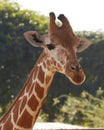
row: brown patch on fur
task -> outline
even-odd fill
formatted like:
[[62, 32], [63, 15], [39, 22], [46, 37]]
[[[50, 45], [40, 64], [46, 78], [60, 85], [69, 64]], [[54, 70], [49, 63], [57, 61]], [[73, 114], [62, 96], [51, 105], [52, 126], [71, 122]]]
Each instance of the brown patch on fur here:
[[32, 111], [36, 111], [37, 107], [39, 103], [37, 99], [34, 95], [32, 95], [29, 100], [28, 103], [28, 104]]
[[44, 93], [44, 88], [40, 87], [38, 83], [36, 83], [35, 90], [37, 94], [37, 96], [41, 99], [43, 97]]
[[21, 104], [20, 109], [20, 113], [21, 113], [24, 107], [27, 102], [27, 98], [28, 97], [24, 96], [22, 101]]
[[44, 73], [41, 66], [40, 65], [39, 72], [38, 78], [43, 84], [44, 82]]
[[19, 125], [21, 127], [27, 128], [31, 128], [32, 127], [32, 123], [33, 117], [29, 114], [27, 110], [25, 110], [22, 115], [19, 119], [17, 125]]
[[5, 125], [4, 123], [4, 126], [3, 130], [13, 130], [13, 125], [11, 121], [11, 116], [10, 116], [7, 121]]
[[50, 82], [51, 78], [52, 77], [47, 75], [46, 78], [46, 84], [48, 84]]
[[18, 118], [18, 114], [19, 110], [18, 112], [21, 102], [21, 101], [18, 100], [18, 103], [17, 101], [14, 109], [13, 112], [14, 114], [15, 112], [14, 117], [14, 121], [16, 122]]

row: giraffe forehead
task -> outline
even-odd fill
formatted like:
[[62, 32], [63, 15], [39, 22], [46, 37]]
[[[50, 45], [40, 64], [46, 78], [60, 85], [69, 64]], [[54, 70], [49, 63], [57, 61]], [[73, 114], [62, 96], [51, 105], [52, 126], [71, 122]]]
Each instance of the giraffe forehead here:
[[66, 49], [60, 46], [56, 46], [56, 48], [50, 52], [51, 56], [54, 57], [66, 56], [67, 52], [66, 54]]
[[57, 46], [55, 49], [50, 52], [53, 57], [61, 57], [59, 56], [64, 57], [75, 57], [76, 55], [76, 51], [74, 47], [72, 46], [69, 47]]

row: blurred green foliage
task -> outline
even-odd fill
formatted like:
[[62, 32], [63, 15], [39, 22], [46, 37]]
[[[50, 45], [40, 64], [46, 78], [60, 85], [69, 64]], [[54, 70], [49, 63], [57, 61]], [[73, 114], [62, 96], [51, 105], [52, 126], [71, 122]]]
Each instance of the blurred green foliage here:
[[[76, 86], [70, 83], [70, 82], [64, 75], [57, 73], [56, 74], [52, 83], [51, 88], [45, 102], [43, 106], [42, 112], [38, 120], [45, 121], [57, 121], [64, 122], [91, 127], [104, 127], [103, 123], [104, 116], [103, 112], [104, 104], [103, 100], [104, 98], [104, 74], [102, 73], [104, 69], [104, 33], [99, 31], [95, 32], [90, 32], [84, 31], [82, 32], [75, 32], [77, 36], [85, 37], [91, 41], [92, 45], [85, 51], [78, 55], [79, 61], [80, 59], [81, 64], [85, 71], [87, 78], [84, 84], [80, 86]], [[27, 43], [23, 36], [23, 32], [30, 30], [37, 30], [40, 34], [47, 33], [48, 29], [48, 18], [35, 12], [28, 10], [21, 10], [19, 5], [8, 0], [0, 0], [0, 116], [9, 109], [11, 103], [22, 87], [35, 63], [43, 49], [34, 48]]]
[[82, 92], [81, 96], [76, 98], [72, 96], [68, 97], [66, 101], [65, 102], [65, 103], [60, 110], [60, 111], [62, 114], [64, 118], [63, 119], [64, 122], [68, 122], [72, 124], [83, 125], [81, 126], [90, 127], [104, 127], [104, 119], [103, 121], [104, 117], [103, 111], [104, 103], [104, 98], [99, 100], [99, 99], [94, 97], [86, 92]]
[[[77, 95], [76, 97], [70, 94], [68, 95], [62, 95], [56, 98], [53, 98], [49, 103], [45, 103], [45, 107], [43, 107], [43, 112], [42, 110], [40, 117], [39, 115], [38, 121], [46, 121], [63, 122], [76, 125], [80, 125], [86, 127], [104, 127], [104, 114], [103, 110], [104, 106], [104, 96], [103, 98], [102, 93], [104, 92], [100, 87], [97, 91], [97, 96], [95, 97], [90, 94], [87, 92], [83, 91], [79, 97]], [[62, 105], [62, 103], [63, 99], [64, 101]], [[99, 97], [101, 98], [98, 98]], [[50, 105], [51, 104], [53, 105]], [[50, 106], [52, 107], [49, 107]]]
[[20, 10], [20, 8], [18, 4], [16, 3], [11, 3], [10, 1], [6, 0], [0, 0], [0, 106], [3, 107], [3, 114], [6, 110], [6, 104], [8, 104], [17, 94], [23, 85], [28, 75], [39, 55], [41, 51], [41, 49], [35, 49], [26, 42], [23, 35], [24, 32], [30, 30], [35, 30], [39, 32], [41, 35], [44, 31], [46, 34], [48, 26], [48, 19], [44, 16], [29, 10]]

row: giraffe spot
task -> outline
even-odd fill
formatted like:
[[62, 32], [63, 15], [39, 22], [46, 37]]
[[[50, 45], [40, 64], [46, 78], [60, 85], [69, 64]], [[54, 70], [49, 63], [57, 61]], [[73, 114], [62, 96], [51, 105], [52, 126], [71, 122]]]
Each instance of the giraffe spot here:
[[46, 77], [46, 84], [48, 84], [50, 82], [51, 78], [50, 74], [49, 76], [48, 74]]
[[18, 99], [18, 102], [16, 102], [13, 112], [14, 113], [15, 113], [13, 117], [14, 118], [14, 122], [16, 122], [18, 118], [18, 112], [20, 111], [18, 111], [21, 103]]
[[58, 70], [63, 71], [62, 66], [59, 64], [57, 64], [57, 66]]
[[40, 67], [36, 66], [33, 72], [33, 77], [34, 75], [33, 79], [35, 79], [37, 76], [39, 69], [39, 68]]
[[32, 126], [33, 116], [31, 116], [27, 110], [24, 110], [24, 111], [21, 116], [17, 123], [18, 126], [25, 128], [31, 128]]
[[49, 60], [47, 60], [47, 65], [50, 66], [51, 65]]
[[39, 104], [39, 103], [35, 96], [33, 95], [32, 95], [29, 100], [28, 103], [28, 104], [32, 111], [36, 111], [37, 107]]
[[27, 96], [25, 96], [23, 97], [19, 110], [20, 108], [20, 113], [23, 111], [24, 107], [26, 104], [27, 100]]
[[11, 116], [10, 116], [4, 125], [3, 130], [13, 130], [13, 125], [11, 121]]
[[44, 73], [41, 66], [40, 65], [38, 76], [38, 79], [42, 82], [40, 83], [44, 83]]
[[33, 91], [35, 84], [36, 83], [33, 83], [28, 92], [29, 94], [30, 96]]
[[41, 86], [37, 83], [36, 82], [35, 91], [36, 92], [38, 97], [41, 99], [43, 96], [44, 92], [44, 88], [43, 87], [39, 87]]
[[32, 71], [30, 75], [28, 80], [27, 80], [25, 85], [26, 87], [26, 91], [28, 92], [30, 88], [30, 86], [31, 86], [33, 81], [32, 80], [36, 78], [38, 71], [39, 67], [37, 65]]
[[32, 76], [30, 76], [25, 86], [26, 86], [26, 92], [28, 92], [32, 83]]

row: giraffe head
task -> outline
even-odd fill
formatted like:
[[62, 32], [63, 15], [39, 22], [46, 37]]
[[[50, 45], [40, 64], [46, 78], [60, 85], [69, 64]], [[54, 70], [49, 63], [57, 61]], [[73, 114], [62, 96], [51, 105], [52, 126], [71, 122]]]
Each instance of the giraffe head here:
[[74, 85], [79, 85], [83, 83], [85, 79], [85, 75], [83, 70], [81, 66], [78, 61], [76, 53], [84, 50], [91, 44], [85, 39], [79, 38], [75, 36], [69, 22], [67, 18], [62, 14], [59, 15], [58, 18], [62, 23], [61, 27], [56, 24], [56, 18], [54, 13], [52, 12], [51, 11], [50, 16], [49, 30], [48, 34], [43, 35], [39, 35], [38, 32], [34, 31], [29, 31], [24, 33], [24, 35], [27, 41], [31, 44], [36, 47], [43, 47], [44, 49], [44, 51], [48, 59], [50, 59], [52, 64], [50, 66], [52, 70], [60, 72], [66, 75]]

